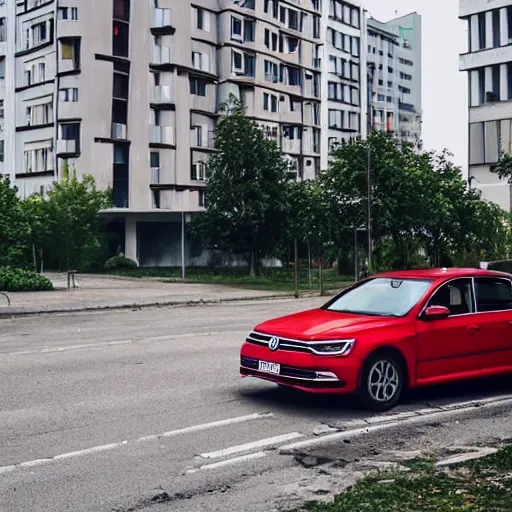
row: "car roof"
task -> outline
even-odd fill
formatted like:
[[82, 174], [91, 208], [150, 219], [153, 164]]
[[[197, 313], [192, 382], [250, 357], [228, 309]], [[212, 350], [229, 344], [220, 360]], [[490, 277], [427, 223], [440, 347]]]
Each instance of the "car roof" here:
[[427, 269], [404, 270], [381, 273], [374, 276], [375, 277], [407, 278], [420, 279], [429, 279], [434, 280], [449, 279], [459, 277], [477, 277], [481, 276], [498, 277], [496, 276], [511, 278], [510, 274], [482, 269], [470, 268], [429, 268]]

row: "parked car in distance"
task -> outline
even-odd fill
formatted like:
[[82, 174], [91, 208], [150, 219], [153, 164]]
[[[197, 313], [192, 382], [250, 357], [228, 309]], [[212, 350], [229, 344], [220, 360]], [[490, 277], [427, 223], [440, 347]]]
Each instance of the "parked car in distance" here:
[[390, 272], [370, 277], [343, 291], [319, 308], [271, 320], [258, 325], [248, 336], [241, 349], [240, 375], [255, 377], [311, 393], [330, 394], [356, 393], [367, 408], [377, 411], [387, 411], [397, 404], [405, 390], [418, 387], [498, 374], [512, 372], [512, 275], [480, 269], [441, 268]]

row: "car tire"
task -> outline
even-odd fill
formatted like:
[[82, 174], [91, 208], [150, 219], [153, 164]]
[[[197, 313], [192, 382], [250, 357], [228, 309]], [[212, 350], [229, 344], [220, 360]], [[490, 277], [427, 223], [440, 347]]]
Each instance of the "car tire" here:
[[365, 362], [360, 375], [358, 389], [359, 398], [365, 408], [375, 412], [385, 412], [395, 407], [400, 400], [406, 386], [405, 381], [405, 370], [401, 360], [391, 353], [381, 352], [370, 355], [370, 356]]

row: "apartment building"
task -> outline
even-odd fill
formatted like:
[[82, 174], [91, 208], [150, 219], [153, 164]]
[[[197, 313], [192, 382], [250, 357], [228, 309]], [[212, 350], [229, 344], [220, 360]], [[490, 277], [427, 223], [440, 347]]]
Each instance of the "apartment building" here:
[[340, 0], [330, 0], [323, 5], [324, 45], [322, 55], [322, 158], [321, 165], [323, 169], [327, 168], [330, 154], [338, 145], [366, 134], [366, 51], [365, 13], [359, 0], [344, 1]]
[[421, 89], [421, 16], [415, 12], [383, 23], [370, 17], [367, 21], [367, 56], [369, 95], [368, 109], [371, 113], [371, 123], [373, 128], [394, 133], [398, 138], [415, 143], [421, 138], [422, 106]]
[[112, 250], [120, 249], [141, 265], [205, 264], [208, 258], [201, 249], [187, 242], [187, 223], [205, 207], [205, 162], [212, 153], [219, 105], [233, 95], [242, 101], [249, 115], [284, 152], [297, 179], [314, 179], [328, 164], [328, 153], [335, 145], [367, 133], [367, 46], [366, 15], [359, 0], [136, 0], [0, 0], [0, 173], [9, 174], [23, 197], [47, 193], [55, 180], [61, 179], [67, 169], [75, 169], [78, 175], [93, 174], [100, 189], [112, 188], [114, 206], [103, 213], [113, 234]]
[[459, 9], [459, 17], [467, 22], [468, 34], [468, 51], [460, 56], [460, 70], [467, 72], [469, 97], [469, 142], [468, 169], [470, 186], [480, 189], [483, 198], [498, 203], [503, 209], [512, 210], [512, 196], [510, 184], [491, 172], [492, 166], [498, 162], [501, 152], [511, 153], [512, 149], [512, 0], [460, 0]]

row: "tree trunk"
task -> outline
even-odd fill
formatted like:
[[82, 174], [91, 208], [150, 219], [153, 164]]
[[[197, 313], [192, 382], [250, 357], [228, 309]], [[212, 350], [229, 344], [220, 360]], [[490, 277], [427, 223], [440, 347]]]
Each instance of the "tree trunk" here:
[[299, 298], [299, 292], [298, 271], [298, 243], [297, 238], [295, 238], [294, 243], [294, 280], [295, 294], [295, 298]]
[[250, 277], [255, 277], [256, 273], [255, 272], [255, 248], [253, 247], [251, 248], [250, 261]]
[[310, 290], [312, 287], [312, 278], [311, 259], [311, 251], [309, 239], [308, 239], [307, 243], [308, 253], [308, 286]]
[[37, 266], [36, 249], [35, 244], [32, 244], [33, 261], [34, 267], [34, 271], [37, 272]]
[[322, 296], [323, 294], [323, 271], [322, 252], [319, 257], [318, 267], [319, 277], [319, 295]]

